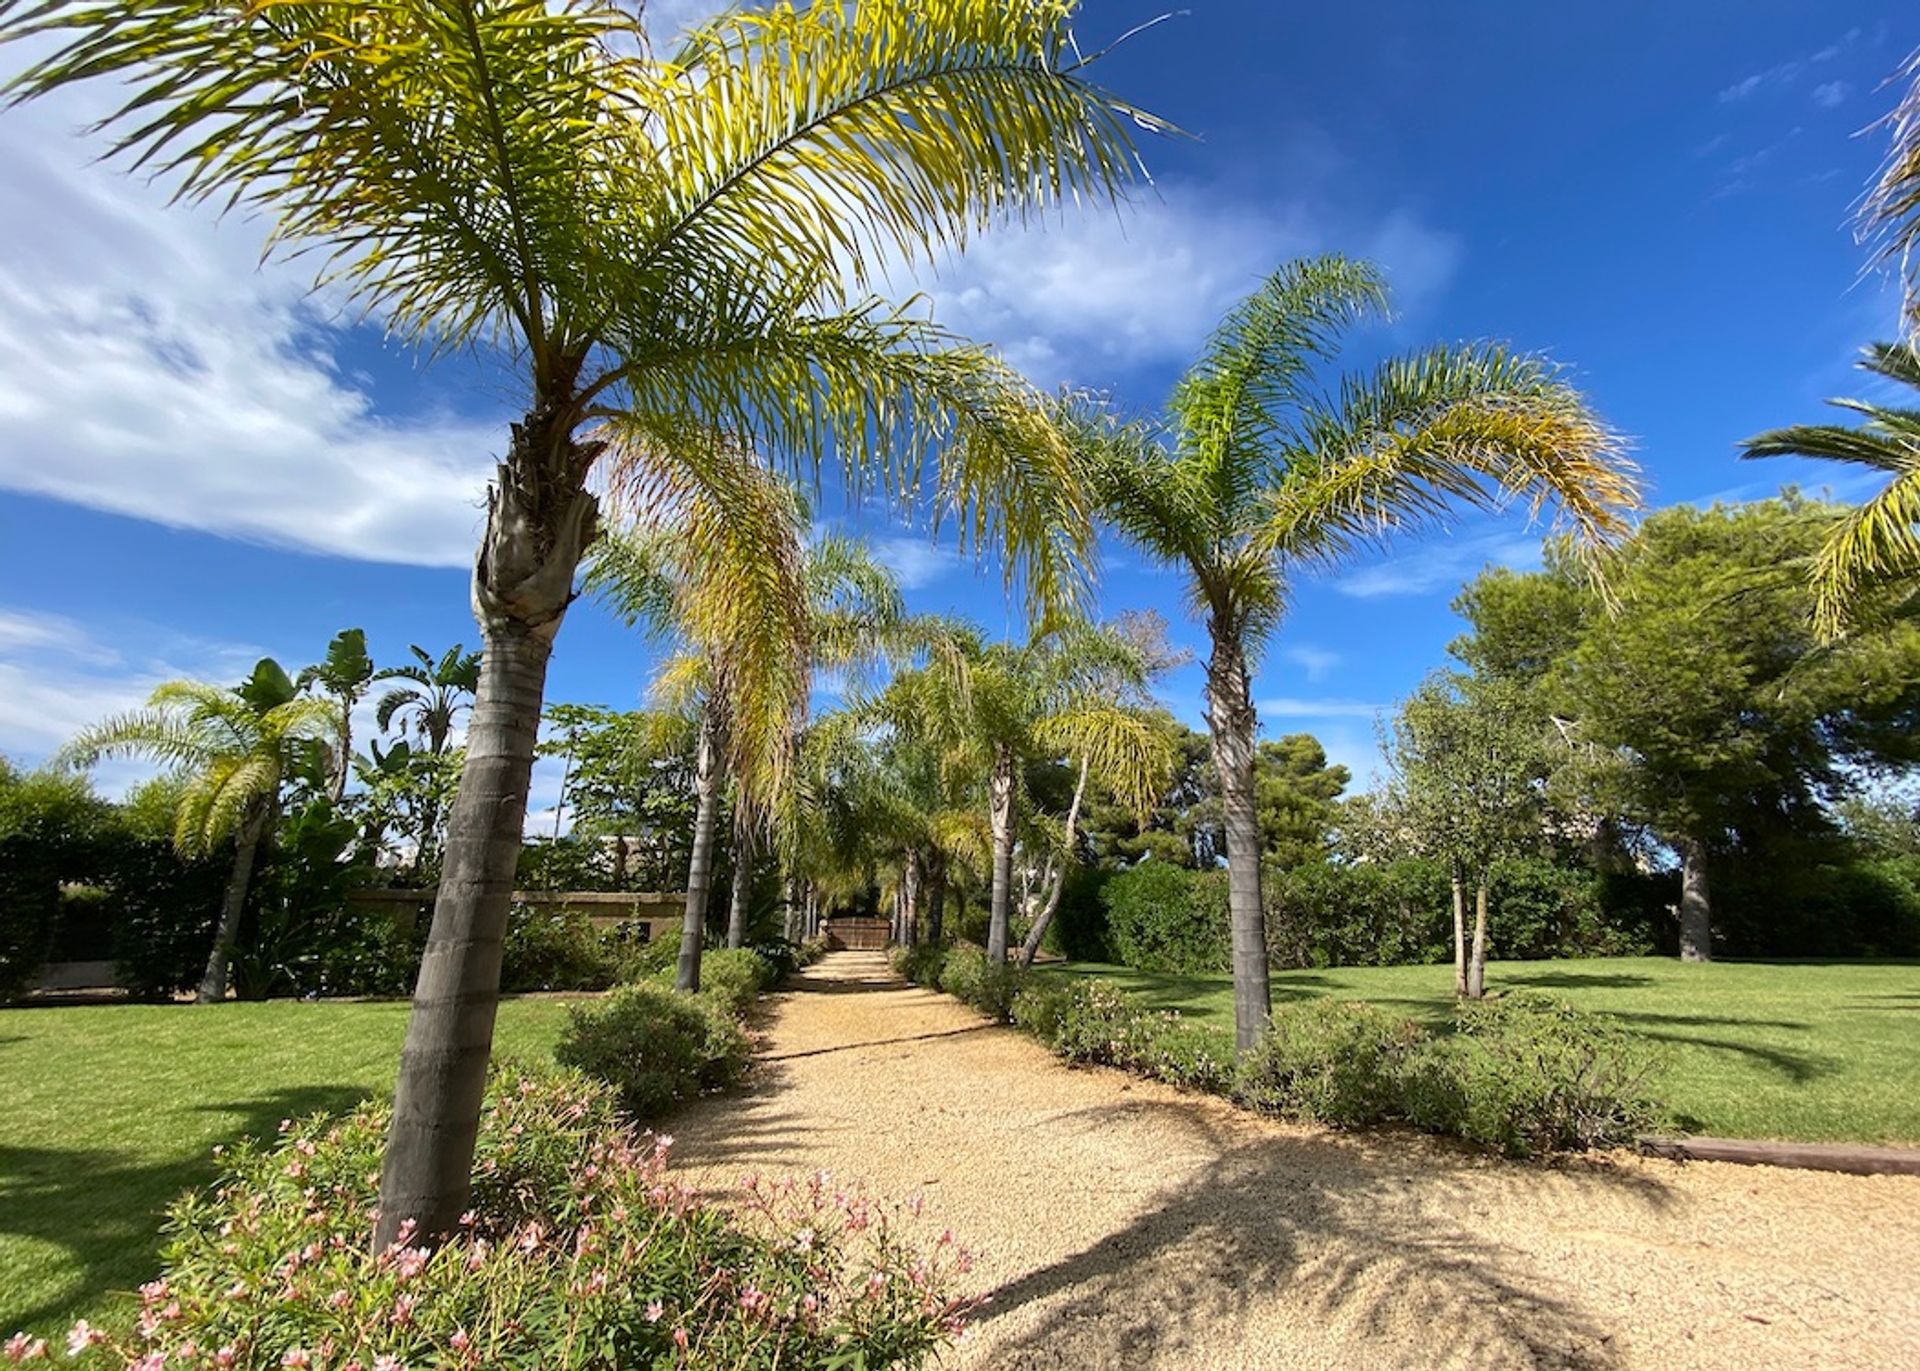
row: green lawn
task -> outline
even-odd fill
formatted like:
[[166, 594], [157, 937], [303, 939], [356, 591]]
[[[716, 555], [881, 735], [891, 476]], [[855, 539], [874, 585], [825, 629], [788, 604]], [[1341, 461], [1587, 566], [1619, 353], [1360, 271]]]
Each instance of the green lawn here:
[[[0, 1329], [0, 1339], [23, 1327], [50, 1337], [74, 1318], [132, 1306], [126, 1291], [154, 1275], [159, 1213], [178, 1193], [212, 1178], [212, 1147], [251, 1134], [272, 1133], [283, 1117], [348, 1107], [369, 1093], [391, 1089], [408, 1010], [406, 1002], [281, 1003], [27, 1008], [0, 1011]], [[528, 1056], [549, 1054], [564, 1020], [564, 999], [512, 999], [501, 1007], [500, 1049]]]
[[[1529, 988], [1616, 1016], [1662, 1047], [1667, 1060], [1661, 1084], [1666, 1100], [1701, 1133], [1739, 1137], [1903, 1143], [1920, 1142], [1920, 962], [1717, 963], [1698, 967], [1666, 959], [1494, 963], [1489, 969], [1490, 990]], [[1286, 972], [1274, 976], [1275, 1006], [1316, 997], [1360, 998], [1440, 1026], [1449, 1018], [1452, 966], [1422, 966]], [[1173, 1008], [1231, 1030], [1232, 1010], [1229, 977], [1152, 974], [1092, 963], [1050, 967], [1048, 974], [1104, 977], [1140, 994], [1156, 1007]]]

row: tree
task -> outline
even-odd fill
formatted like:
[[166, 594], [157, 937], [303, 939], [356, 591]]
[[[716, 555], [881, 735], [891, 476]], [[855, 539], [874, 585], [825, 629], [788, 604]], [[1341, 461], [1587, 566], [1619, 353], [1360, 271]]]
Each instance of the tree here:
[[376, 707], [376, 724], [384, 733], [397, 723], [430, 753], [437, 756], [448, 752], [461, 713], [471, 709], [480, 683], [482, 653], [465, 651], [463, 644], [456, 643], [437, 659], [416, 643], [409, 649], [417, 661], [378, 671], [373, 680], [400, 680], [408, 683], [385, 692]]
[[684, 877], [693, 822], [692, 729], [680, 717], [647, 711], [618, 712], [598, 706], [554, 705], [546, 713], [564, 737], [564, 742], [551, 738], [542, 748], [550, 752], [564, 745], [569, 759], [561, 802], [571, 815], [571, 831], [576, 835], [611, 843], [613, 888], [667, 889]]
[[[1397, 773], [1382, 812], [1372, 817], [1374, 825], [1411, 840], [1411, 846], [1444, 862], [1452, 883], [1456, 994], [1471, 999], [1483, 998], [1488, 943], [1490, 870], [1500, 858], [1518, 854], [1542, 841], [1547, 775], [1553, 767], [1546, 726], [1522, 685], [1503, 677], [1476, 678], [1446, 673], [1429, 678], [1403, 704], [1393, 726], [1391, 756]], [[1474, 892], [1475, 917], [1470, 949], [1466, 933], [1465, 894], [1470, 886]]]
[[[1790, 455], [1817, 458], [1878, 472], [1890, 479], [1876, 495], [1840, 515], [1810, 561], [1809, 576], [1814, 595], [1813, 619], [1822, 640], [1830, 641], [1862, 622], [1882, 618], [1895, 602], [1911, 600], [1920, 582], [1920, 411], [1852, 399], [1834, 399], [1830, 404], [1863, 417], [1860, 425], [1799, 425], [1762, 433], [1745, 441], [1743, 456], [1750, 458]], [[1858, 366], [1871, 375], [1920, 390], [1920, 352], [1913, 343], [1879, 343], [1867, 348]]]
[[970, 540], [997, 537], [1034, 601], [1070, 595], [1089, 539], [1065, 444], [1003, 362], [867, 295], [889, 262], [928, 256], [1011, 211], [1104, 196], [1135, 174], [1131, 130], [1154, 122], [1091, 84], [1071, 40], [1072, 0], [868, 0], [725, 14], [700, 25], [670, 62], [653, 59], [636, 13], [595, 0], [399, 0], [375, 7], [324, 0], [245, 6], [129, 0], [6, 0], [0, 39], [35, 42], [35, 60], [8, 88], [28, 99], [95, 77], [116, 80], [126, 100], [104, 123], [119, 150], [188, 196], [242, 205], [272, 217], [274, 247], [318, 254], [324, 275], [405, 338], [439, 351], [494, 346], [522, 375], [526, 407], [494, 472], [471, 590], [485, 646], [465, 766], [399, 1078], [375, 1239], [384, 1246], [406, 1225], [428, 1243], [453, 1230], [464, 1208], [497, 1000], [498, 968], [550, 654], [600, 514], [588, 481], [611, 453], [619, 490], [659, 496], [716, 479], [716, 456], [738, 444], [810, 471], [837, 455], [854, 484], [877, 472], [897, 491], [917, 487], [923, 457], [938, 451], [937, 487]]
[[1555, 780], [1562, 808], [1638, 826], [1678, 859], [1681, 871], [1680, 952], [1689, 961], [1713, 956], [1711, 869], [1737, 847], [1774, 847], [1782, 830], [1819, 831], [1828, 828], [1827, 805], [1853, 788], [1860, 767], [1912, 757], [1911, 719], [1920, 675], [1920, 634], [1910, 626], [1820, 649], [1810, 627], [1811, 596], [1798, 569], [1831, 527], [1834, 509], [1792, 497], [1744, 505], [1670, 508], [1649, 517], [1620, 550], [1608, 577], [1618, 611], [1611, 612], [1562, 545], [1552, 545], [1541, 573], [1488, 572], [1467, 588], [1455, 607], [1473, 626], [1454, 651], [1480, 676], [1507, 679], [1536, 693], [1537, 717], [1551, 717], [1576, 766]]
[[374, 665], [367, 651], [364, 629], [354, 628], [340, 631], [330, 642], [326, 655], [320, 663], [302, 669], [295, 684], [302, 690], [313, 688], [334, 701], [338, 710], [337, 734], [340, 746], [331, 760], [330, 799], [336, 806], [343, 798], [351, 771], [352, 710], [365, 693], [374, 675]]
[[1616, 440], [1552, 366], [1494, 344], [1442, 346], [1385, 362], [1369, 375], [1343, 377], [1330, 397], [1314, 386], [1314, 374], [1349, 328], [1386, 308], [1386, 286], [1375, 267], [1334, 256], [1289, 263], [1228, 315], [1174, 389], [1165, 424], [1113, 424], [1079, 406], [1078, 429], [1097, 497], [1107, 518], [1150, 557], [1185, 571], [1211, 639], [1206, 694], [1215, 763], [1220, 777], [1230, 888], [1237, 1046], [1244, 1053], [1260, 1039], [1270, 1014], [1255, 770], [1257, 719], [1251, 695], [1252, 668], [1283, 616], [1287, 573], [1344, 561], [1409, 527], [1440, 523], [1454, 507], [1493, 508], [1524, 495], [1538, 508], [1552, 501], [1588, 543], [1601, 544], [1623, 533], [1638, 490]]
[[194, 681], [172, 681], [155, 688], [145, 709], [112, 717], [78, 735], [59, 754], [65, 764], [88, 767], [108, 757], [129, 756], [154, 761], [181, 774], [172, 840], [183, 857], [204, 856], [231, 839], [234, 844], [233, 863], [220, 908], [213, 945], [196, 997], [199, 1003], [219, 1002], [227, 997], [229, 965], [258, 851], [271, 834], [278, 812], [282, 783], [298, 766], [300, 749], [338, 745], [339, 718], [330, 702], [302, 696], [279, 663], [263, 657], [247, 681], [232, 690]]
[[1284, 870], [1324, 860], [1330, 848], [1330, 835], [1339, 812], [1339, 800], [1352, 776], [1344, 765], [1329, 765], [1323, 746], [1312, 734], [1298, 733], [1258, 744], [1253, 775], [1263, 861]]

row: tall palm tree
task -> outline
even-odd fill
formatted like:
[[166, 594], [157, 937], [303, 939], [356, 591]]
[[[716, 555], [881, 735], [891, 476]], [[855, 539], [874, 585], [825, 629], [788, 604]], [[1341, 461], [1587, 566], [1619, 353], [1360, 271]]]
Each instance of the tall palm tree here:
[[396, 721], [433, 755], [442, 755], [448, 750], [461, 712], [471, 709], [480, 681], [481, 652], [466, 652], [458, 642], [436, 659], [417, 643], [409, 646], [416, 661], [378, 671], [374, 681], [399, 680], [409, 683], [386, 691], [376, 705], [376, 724], [383, 732], [393, 727]]
[[302, 669], [295, 682], [299, 689], [317, 688], [320, 693], [334, 701], [338, 712], [338, 749], [332, 760], [330, 798], [337, 805], [344, 795], [352, 766], [352, 712], [374, 677], [374, 665], [368, 653], [364, 629], [354, 628], [340, 631], [330, 642], [326, 655], [321, 662]]
[[1906, 87], [1900, 102], [1883, 122], [1891, 136], [1891, 148], [1877, 180], [1860, 205], [1859, 225], [1863, 238], [1877, 240], [1879, 261], [1893, 264], [1900, 272], [1904, 289], [1904, 319], [1908, 341], [1920, 341], [1920, 48], [1907, 57], [1893, 79]]
[[[1797, 456], [1818, 458], [1878, 471], [1890, 479], [1878, 493], [1838, 518], [1810, 566], [1816, 632], [1832, 642], [1879, 609], [1889, 608], [1889, 597], [1906, 598], [1920, 588], [1920, 410], [1888, 406], [1857, 399], [1833, 399], [1830, 404], [1862, 417], [1859, 425], [1799, 425], [1766, 432], [1744, 441], [1743, 457]], [[1910, 388], [1920, 388], [1920, 343], [1877, 343], [1866, 349], [1858, 365], [1868, 373]]]
[[1221, 782], [1229, 869], [1237, 1044], [1244, 1051], [1258, 1040], [1270, 1016], [1254, 773], [1257, 718], [1251, 695], [1253, 665], [1284, 614], [1288, 572], [1339, 563], [1406, 527], [1439, 523], [1454, 506], [1493, 508], [1519, 496], [1556, 504], [1582, 538], [1595, 545], [1619, 536], [1637, 502], [1637, 484], [1616, 440], [1551, 365], [1492, 344], [1433, 347], [1320, 390], [1314, 376], [1351, 327], [1386, 310], [1388, 292], [1376, 267], [1329, 255], [1287, 264], [1228, 314], [1173, 392], [1164, 424], [1109, 425], [1082, 409], [1081, 441], [1097, 498], [1115, 527], [1149, 556], [1188, 574], [1192, 601], [1211, 637], [1206, 692], [1215, 763]]
[[550, 655], [601, 510], [589, 482], [616, 439], [632, 492], [723, 481], [715, 457], [737, 442], [812, 471], [836, 456], [856, 478], [878, 474], [897, 491], [918, 486], [923, 458], [938, 453], [938, 487], [970, 541], [996, 537], [1009, 553], [1008, 572], [1038, 601], [1070, 594], [1089, 538], [1065, 443], [1006, 365], [869, 293], [890, 263], [926, 257], [1013, 212], [1107, 195], [1135, 174], [1132, 131], [1148, 118], [1091, 84], [1070, 33], [1074, 0], [839, 0], [720, 15], [698, 27], [669, 61], [653, 56], [636, 10], [601, 0], [288, 0], [237, 7], [212, 0], [0, 0], [0, 41], [33, 39], [37, 56], [8, 89], [26, 99], [95, 77], [112, 79], [125, 101], [105, 122], [114, 149], [194, 197], [266, 213], [276, 248], [316, 253], [326, 278], [380, 316], [394, 335], [440, 350], [492, 346], [522, 374], [525, 407], [494, 470], [471, 590], [485, 650], [462, 780], [398, 1081], [375, 1237], [384, 1244], [406, 1224], [432, 1243], [463, 1213], [497, 1002], [498, 969]]
[[278, 662], [262, 658], [245, 684], [231, 689], [193, 681], [167, 681], [154, 690], [145, 709], [114, 716], [82, 732], [63, 749], [59, 758], [68, 765], [89, 766], [112, 756], [138, 757], [175, 770], [180, 779], [173, 840], [182, 855], [202, 857], [232, 839], [235, 854], [217, 918], [214, 940], [195, 999], [202, 1004], [223, 1001], [228, 989], [228, 969], [259, 848], [269, 837], [277, 814], [282, 781], [297, 764], [299, 750], [318, 746], [344, 750], [338, 715], [331, 701], [303, 696]]

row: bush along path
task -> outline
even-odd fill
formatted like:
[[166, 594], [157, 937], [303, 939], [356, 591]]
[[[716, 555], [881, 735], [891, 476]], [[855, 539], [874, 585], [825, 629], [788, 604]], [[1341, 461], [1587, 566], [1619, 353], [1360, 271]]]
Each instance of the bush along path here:
[[[676, 1155], [704, 1191], [738, 1194], [740, 1172], [827, 1173], [831, 1189], [862, 1180], [870, 1193], [913, 1203], [966, 1238], [978, 1256], [956, 1293], [988, 1300], [958, 1347], [959, 1364], [978, 1367], [1383, 1365], [1640, 1367], [1889, 1366], [1920, 1360], [1920, 1310], [1908, 1255], [1920, 1247], [1920, 1177], [1866, 1177], [1671, 1163], [1616, 1152], [1515, 1165], [1488, 1149], [1398, 1129], [1331, 1133], [1115, 1070], [1070, 1067], [1033, 1036], [1009, 1030], [945, 995], [903, 983], [879, 955], [832, 954], [771, 998], [765, 1045], [742, 1093], [698, 1101], [675, 1113]], [[974, 967], [989, 994], [1000, 974]]]

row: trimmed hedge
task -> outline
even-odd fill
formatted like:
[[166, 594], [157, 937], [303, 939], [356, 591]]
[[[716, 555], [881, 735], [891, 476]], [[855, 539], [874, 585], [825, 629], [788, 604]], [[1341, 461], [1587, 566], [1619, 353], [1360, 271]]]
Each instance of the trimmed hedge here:
[[1118, 962], [1141, 969], [1180, 973], [1201, 973], [1227, 970], [1231, 963], [1227, 879], [1225, 871], [1193, 871], [1162, 862], [1146, 861], [1108, 878], [1099, 893], [1107, 912], [1107, 942]]
[[750, 1040], [729, 1000], [705, 995], [684, 995], [652, 981], [620, 987], [599, 1003], [573, 1007], [554, 1053], [558, 1062], [612, 1086], [632, 1120], [642, 1123], [655, 1121], [676, 1103], [729, 1087], [743, 1075], [750, 1060]]

